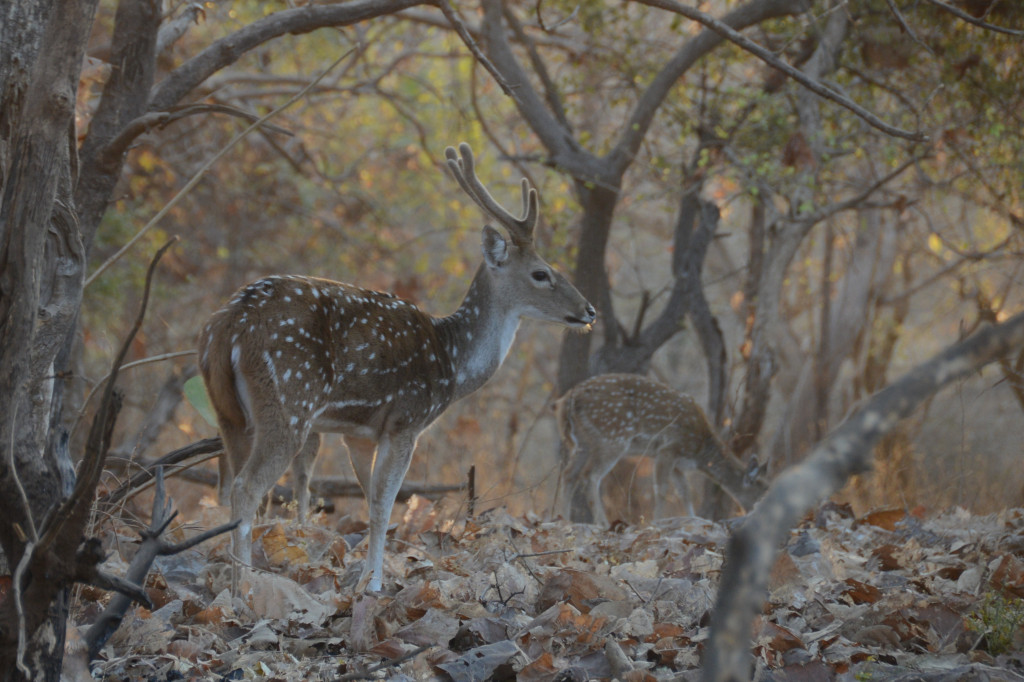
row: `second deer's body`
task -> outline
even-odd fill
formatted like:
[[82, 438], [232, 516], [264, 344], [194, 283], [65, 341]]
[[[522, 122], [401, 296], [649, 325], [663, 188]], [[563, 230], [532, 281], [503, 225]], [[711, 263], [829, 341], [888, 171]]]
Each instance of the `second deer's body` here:
[[537, 194], [523, 185], [524, 217], [516, 218], [498, 206], [475, 177], [471, 151], [463, 144], [460, 159], [449, 148], [448, 163], [463, 189], [509, 231], [511, 242], [489, 225], [483, 229], [483, 260], [457, 312], [437, 318], [394, 296], [324, 279], [298, 276], [269, 276], [242, 288], [205, 326], [199, 338], [199, 365], [227, 450], [220, 460], [220, 490], [222, 501], [230, 500], [233, 517], [243, 520], [233, 536], [233, 549], [242, 562], [251, 561], [250, 526], [263, 496], [292, 463], [300, 515], [308, 511], [308, 482], [322, 432], [343, 433], [355, 473], [369, 503], [369, 541], [362, 585], [377, 591], [381, 587], [385, 533], [395, 499], [409, 466], [417, 438], [452, 402], [476, 390], [493, 375], [509, 350], [522, 317], [533, 317], [584, 330], [595, 320], [594, 310], [567, 280], [548, 265], [533, 249], [533, 228], [537, 218]]
[[764, 484], [728, 450], [693, 399], [658, 382], [635, 374], [605, 374], [583, 381], [556, 402], [559, 428], [567, 458], [563, 475], [570, 518], [574, 521], [607, 525], [600, 487], [603, 480], [624, 456], [645, 455], [655, 458], [654, 490], [655, 516], [660, 518], [663, 499], [657, 488], [674, 480], [678, 484], [681, 471], [696, 470], [720, 485], [744, 510], [748, 510], [765, 490]]

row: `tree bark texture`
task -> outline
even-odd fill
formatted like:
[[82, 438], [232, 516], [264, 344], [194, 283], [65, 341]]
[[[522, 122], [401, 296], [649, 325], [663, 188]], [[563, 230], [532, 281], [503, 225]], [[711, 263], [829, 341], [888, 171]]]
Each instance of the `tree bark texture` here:
[[[75, 320], [81, 299], [84, 256], [71, 195], [76, 164], [74, 113], [80, 67], [97, 0], [57, 0], [53, 2], [7, 3], [0, 36], [0, 79], [3, 89], [0, 111], [0, 309], [0, 511], [0, 544], [11, 568], [16, 567], [37, 529], [67, 489], [67, 471], [50, 436], [51, 408], [62, 384], [54, 379], [54, 361]], [[25, 603], [25, 651], [19, 667], [16, 657], [19, 624], [15, 618], [0, 624], [0, 674], [3, 680], [59, 679], [67, 613], [67, 591], [62, 589], [46, 604]]]

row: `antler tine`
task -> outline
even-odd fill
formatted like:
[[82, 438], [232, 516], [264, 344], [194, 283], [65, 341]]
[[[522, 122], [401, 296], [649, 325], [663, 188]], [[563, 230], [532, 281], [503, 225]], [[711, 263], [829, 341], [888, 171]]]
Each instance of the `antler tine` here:
[[530, 187], [526, 179], [522, 179], [523, 211], [522, 217], [517, 217], [497, 202], [476, 175], [473, 154], [469, 145], [464, 142], [459, 145], [458, 154], [453, 147], [446, 147], [445, 154], [447, 163], [453, 175], [463, 190], [479, 206], [507, 229], [514, 242], [521, 245], [533, 243], [533, 233], [538, 217], [538, 196], [536, 190]]

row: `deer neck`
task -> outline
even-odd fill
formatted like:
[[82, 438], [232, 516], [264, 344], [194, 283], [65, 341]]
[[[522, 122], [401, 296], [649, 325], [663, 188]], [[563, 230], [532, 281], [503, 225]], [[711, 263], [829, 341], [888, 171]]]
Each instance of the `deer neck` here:
[[701, 461], [698, 465], [709, 477], [718, 482], [728, 495], [733, 499], [748, 513], [763, 491], [763, 486], [749, 485], [744, 480], [746, 473], [742, 464], [717, 437], [710, 437], [703, 447]]
[[455, 399], [461, 398], [480, 388], [498, 369], [508, 353], [519, 325], [520, 315], [510, 302], [497, 296], [485, 264], [481, 264], [461, 305], [452, 315], [437, 319], [437, 325], [452, 363], [456, 383]]

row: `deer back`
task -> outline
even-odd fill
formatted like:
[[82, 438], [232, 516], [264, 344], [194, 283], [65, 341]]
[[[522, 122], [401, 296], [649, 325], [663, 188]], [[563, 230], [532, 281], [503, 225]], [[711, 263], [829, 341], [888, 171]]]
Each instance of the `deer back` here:
[[253, 414], [269, 408], [283, 410], [290, 424], [309, 424], [315, 431], [338, 431], [373, 437], [388, 428], [430, 423], [450, 403], [454, 395], [453, 364], [441, 334], [432, 317], [398, 297], [327, 280], [295, 276], [275, 276], [261, 279], [239, 290], [228, 304], [213, 316], [200, 335], [200, 366], [210, 390], [210, 400], [218, 414], [234, 423], [250, 422]]

